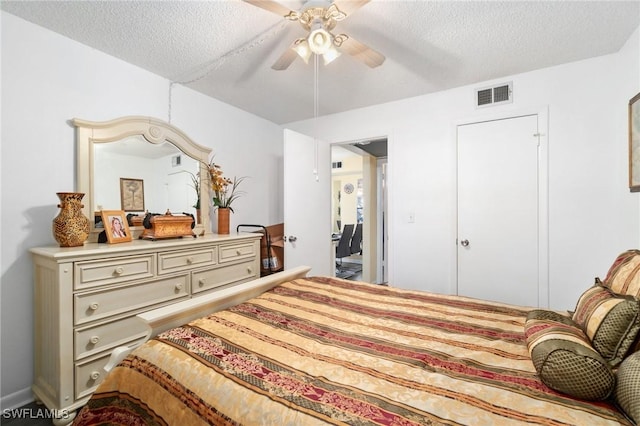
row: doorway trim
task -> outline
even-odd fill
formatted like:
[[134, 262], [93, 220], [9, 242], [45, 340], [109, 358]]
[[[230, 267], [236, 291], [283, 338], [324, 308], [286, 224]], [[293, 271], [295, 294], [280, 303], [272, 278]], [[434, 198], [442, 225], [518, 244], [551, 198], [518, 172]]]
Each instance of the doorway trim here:
[[538, 306], [542, 308], [549, 308], [550, 304], [549, 283], [549, 207], [548, 203], [549, 197], [549, 162], [548, 158], [549, 144], [549, 122], [548, 118], [549, 112], [548, 106], [533, 108], [524, 108], [472, 116], [455, 120], [452, 124], [452, 162], [453, 166], [452, 191], [454, 195], [452, 202], [452, 215], [455, 219], [452, 223], [452, 243], [451, 258], [455, 260], [452, 264], [450, 290], [452, 294], [457, 294], [458, 268], [457, 226], [458, 222], [458, 166], [457, 162], [458, 146], [458, 127], [460, 126], [520, 117], [524, 116], [537, 115], [538, 119], [538, 141], [539, 145], [538, 154], [538, 302]]

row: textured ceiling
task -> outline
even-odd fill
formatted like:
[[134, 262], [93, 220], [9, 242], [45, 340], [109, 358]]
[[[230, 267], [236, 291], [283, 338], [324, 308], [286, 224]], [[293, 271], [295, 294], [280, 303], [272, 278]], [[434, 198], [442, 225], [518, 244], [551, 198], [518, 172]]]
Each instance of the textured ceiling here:
[[[345, 33], [370, 46], [386, 56], [384, 64], [374, 70], [345, 54], [327, 66], [319, 65], [318, 114], [323, 115], [424, 94], [587, 58], [617, 52], [640, 24], [640, 2], [636, 1], [405, 1], [373, 0], [338, 24], [334, 33]], [[300, 25], [239, 0], [194, 1], [14, 1], [2, 0], [1, 9], [198, 91], [279, 124], [314, 117], [314, 66], [297, 59], [286, 71], [273, 71], [271, 66], [293, 40], [306, 32]], [[302, 2], [281, 1], [288, 8], [299, 9]]]

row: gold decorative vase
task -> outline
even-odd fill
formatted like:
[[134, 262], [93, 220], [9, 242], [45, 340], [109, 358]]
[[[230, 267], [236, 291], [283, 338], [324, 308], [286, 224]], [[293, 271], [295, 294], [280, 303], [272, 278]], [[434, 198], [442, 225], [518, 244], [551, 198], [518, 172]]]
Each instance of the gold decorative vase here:
[[59, 208], [61, 209], [58, 215], [54, 218], [52, 228], [54, 237], [61, 247], [71, 247], [82, 246], [89, 236], [90, 227], [88, 218], [82, 214], [82, 210], [83, 206], [81, 201], [85, 194], [72, 192], [60, 192], [56, 193], [60, 200]]
[[217, 210], [218, 219], [218, 223], [217, 234], [230, 234], [230, 208], [218, 208]]

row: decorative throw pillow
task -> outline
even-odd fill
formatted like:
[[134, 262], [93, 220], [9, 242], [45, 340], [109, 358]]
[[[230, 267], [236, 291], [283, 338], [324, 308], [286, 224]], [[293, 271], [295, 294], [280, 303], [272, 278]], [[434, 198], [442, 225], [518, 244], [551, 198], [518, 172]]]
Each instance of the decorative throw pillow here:
[[617, 371], [617, 382], [615, 390], [615, 400], [619, 407], [632, 419], [638, 424], [640, 424], [640, 352], [636, 352], [624, 360]]
[[544, 321], [559, 322], [566, 325], [571, 326], [576, 326], [575, 322], [569, 316], [558, 313], [560, 312], [546, 310], [542, 309], [537, 309], [529, 312], [527, 316], [527, 323], [530, 320], [539, 320]]
[[622, 295], [630, 295], [640, 299], [640, 250], [628, 250], [619, 255], [610, 268], [604, 281], [604, 285], [611, 289], [614, 293]]
[[534, 366], [542, 382], [554, 390], [585, 400], [604, 400], [612, 394], [615, 384], [615, 377], [607, 362], [591, 346], [588, 338], [581, 328], [569, 318], [549, 311], [537, 310], [530, 312], [525, 323], [524, 330], [528, 348]]
[[628, 296], [618, 296], [612, 293], [608, 288], [596, 285], [590, 288], [581, 295], [572, 318], [583, 330], [591, 341], [592, 345], [612, 367], [619, 365], [631, 347], [640, 331], [640, 301]]

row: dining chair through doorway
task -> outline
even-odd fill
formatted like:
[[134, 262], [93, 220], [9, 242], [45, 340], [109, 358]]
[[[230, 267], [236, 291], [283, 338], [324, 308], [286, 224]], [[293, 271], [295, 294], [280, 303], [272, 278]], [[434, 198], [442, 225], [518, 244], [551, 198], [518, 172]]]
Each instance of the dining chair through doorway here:
[[355, 228], [354, 234], [351, 239], [350, 250], [351, 254], [362, 254], [362, 247], [363, 227], [363, 223], [358, 223]]
[[[352, 236], [354, 232], [354, 224], [345, 224], [341, 235], [340, 239], [336, 248], [336, 266], [339, 268], [342, 264], [342, 259], [351, 255], [351, 242]], [[340, 261], [338, 264], [338, 258]]]

